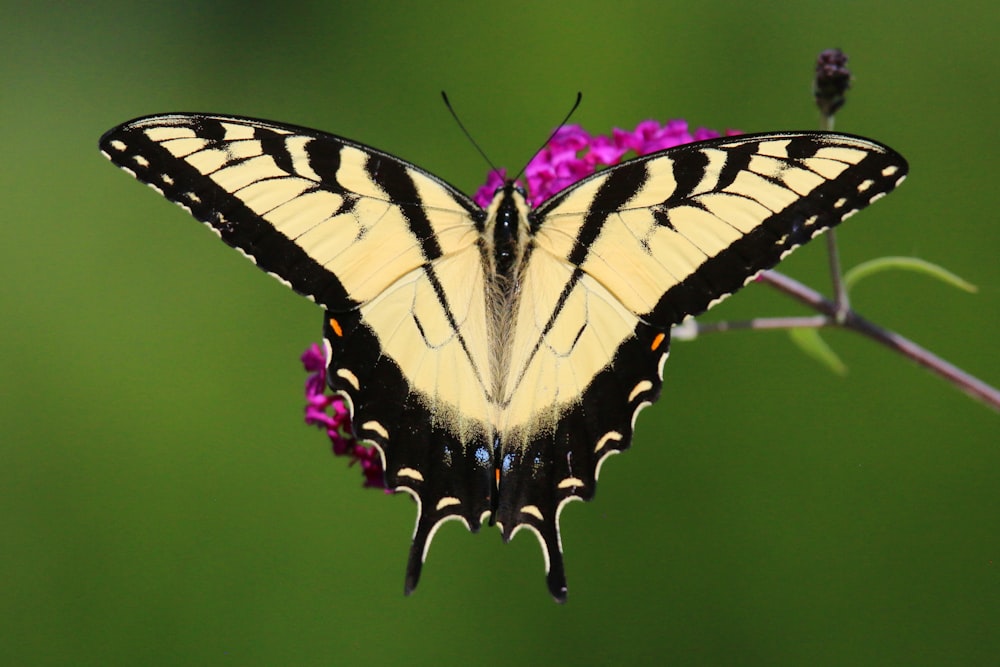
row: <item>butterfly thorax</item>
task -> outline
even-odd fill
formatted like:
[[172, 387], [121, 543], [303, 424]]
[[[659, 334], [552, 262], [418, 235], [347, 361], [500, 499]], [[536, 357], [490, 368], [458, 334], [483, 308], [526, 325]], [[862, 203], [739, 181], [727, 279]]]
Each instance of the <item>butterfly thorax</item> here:
[[516, 281], [516, 270], [522, 262], [527, 239], [527, 206], [523, 191], [509, 180], [497, 193], [487, 212], [487, 219], [484, 234], [492, 264], [491, 275], [506, 283], [509, 289]]

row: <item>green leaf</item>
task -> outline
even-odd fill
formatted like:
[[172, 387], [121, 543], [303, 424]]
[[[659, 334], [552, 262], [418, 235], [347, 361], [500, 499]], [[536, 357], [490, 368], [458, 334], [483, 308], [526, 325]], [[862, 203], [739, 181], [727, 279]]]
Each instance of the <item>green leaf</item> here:
[[820, 335], [819, 330], [814, 328], [794, 328], [787, 331], [793, 343], [809, 356], [826, 366], [835, 373], [842, 376], [847, 374], [848, 368]]
[[879, 272], [887, 270], [897, 269], [913, 271], [926, 274], [959, 289], [972, 293], [977, 292], [977, 287], [938, 265], [913, 257], [889, 256], [866, 261], [847, 271], [844, 276], [845, 287], [849, 290], [862, 279]]

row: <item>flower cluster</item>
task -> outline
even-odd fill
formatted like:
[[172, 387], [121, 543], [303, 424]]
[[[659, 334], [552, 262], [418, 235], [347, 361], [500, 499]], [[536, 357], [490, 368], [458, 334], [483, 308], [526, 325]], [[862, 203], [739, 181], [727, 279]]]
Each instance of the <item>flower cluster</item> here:
[[[632, 132], [615, 128], [610, 135], [591, 135], [578, 125], [568, 125], [559, 127], [544, 148], [525, 167], [529, 204], [536, 206], [560, 191], [601, 168], [618, 164], [629, 153], [640, 156], [687, 143], [718, 137], [718, 132], [704, 128], [690, 132], [686, 120], [676, 119], [663, 124], [653, 120], [641, 121]], [[481, 206], [486, 207], [506, 180], [505, 169], [489, 172], [486, 184], [477, 191], [474, 199]], [[734, 131], [726, 131], [727, 135], [740, 134]]]
[[324, 356], [318, 344], [313, 344], [300, 356], [305, 370], [311, 373], [305, 384], [306, 405], [305, 412], [305, 422], [325, 429], [332, 443], [334, 454], [338, 456], [350, 456], [352, 465], [359, 462], [365, 479], [364, 486], [374, 488], [385, 488], [384, 474], [379, 453], [374, 446], [367, 447], [360, 444], [353, 438], [348, 410], [340, 397], [326, 393], [326, 366]]

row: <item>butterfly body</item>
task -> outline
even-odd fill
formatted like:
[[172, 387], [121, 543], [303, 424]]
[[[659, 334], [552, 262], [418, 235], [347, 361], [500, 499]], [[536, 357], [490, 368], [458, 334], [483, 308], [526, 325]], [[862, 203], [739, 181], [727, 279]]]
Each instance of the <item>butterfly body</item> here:
[[629, 161], [590, 176], [532, 209], [519, 188], [506, 182], [485, 210], [442, 180], [399, 158], [339, 137], [294, 126], [228, 116], [177, 114], [136, 119], [103, 136], [100, 147], [111, 160], [182, 206], [267, 271], [323, 307], [329, 385], [349, 403], [355, 436], [380, 448], [388, 487], [412, 494], [419, 508], [407, 571], [406, 591], [415, 587], [434, 532], [447, 520], [459, 520], [474, 532], [486, 521], [497, 523], [506, 541], [524, 527], [536, 534], [542, 546], [550, 592], [559, 601], [566, 593], [558, 516], [568, 501], [592, 499], [603, 460], [629, 446], [638, 412], [659, 397], [671, 326], [703, 311], [779, 261], [785, 254], [895, 187], [906, 174], [906, 162], [892, 150], [866, 139], [837, 134], [785, 133], [731, 137], [682, 146]]

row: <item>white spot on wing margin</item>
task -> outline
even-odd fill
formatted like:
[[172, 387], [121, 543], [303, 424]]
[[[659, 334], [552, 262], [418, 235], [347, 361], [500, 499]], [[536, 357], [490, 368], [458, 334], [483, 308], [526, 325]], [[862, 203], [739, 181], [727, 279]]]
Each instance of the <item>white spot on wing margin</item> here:
[[658, 364], [658, 375], [662, 383], [663, 377], [664, 366], [669, 356], [669, 352], [665, 352], [660, 358]]
[[541, 521], [545, 520], [541, 512], [537, 506], [533, 505], [526, 505], [521, 507], [519, 511], [526, 514], [530, 515]]
[[461, 504], [460, 499], [451, 496], [441, 497], [436, 506], [436, 510], [440, 511], [441, 510], [447, 507]]
[[424, 481], [424, 477], [418, 470], [408, 467], [404, 467], [399, 469], [396, 474], [400, 476], [408, 477], [417, 481]]
[[653, 383], [648, 380], [643, 380], [638, 383], [634, 387], [628, 397], [628, 402], [633, 401], [637, 396], [653, 387]]

